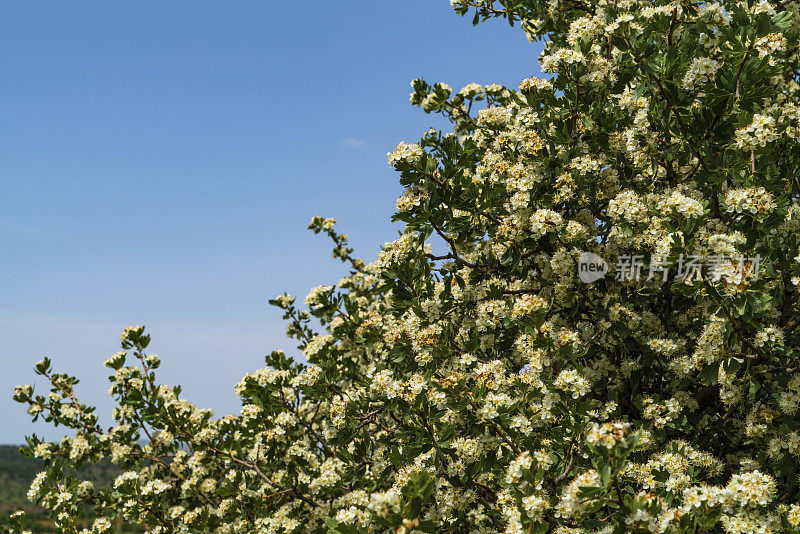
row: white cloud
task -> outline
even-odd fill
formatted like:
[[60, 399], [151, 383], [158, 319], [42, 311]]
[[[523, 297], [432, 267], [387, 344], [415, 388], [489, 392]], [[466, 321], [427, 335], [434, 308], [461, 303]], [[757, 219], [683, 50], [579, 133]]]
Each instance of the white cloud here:
[[346, 137], [348, 138], [343, 139], [341, 143], [342, 146], [356, 148], [365, 146], [366, 142], [363, 140], [351, 137]]

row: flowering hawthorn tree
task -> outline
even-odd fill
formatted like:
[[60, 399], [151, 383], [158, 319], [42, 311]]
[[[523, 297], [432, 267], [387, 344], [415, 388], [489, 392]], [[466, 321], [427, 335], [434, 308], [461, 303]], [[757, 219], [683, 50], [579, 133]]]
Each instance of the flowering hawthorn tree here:
[[[282, 309], [307, 364], [273, 351], [263, 368], [245, 376], [235, 389], [244, 403], [240, 415], [219, 418], [181, 398], [180, 389], [159, 384], [143, 326], [124, 329], [121, 351], [108, 359], [116, 425], [104, 432], [94, 410], [75, 397], [76, 378], [54, 372], [46, 359], [35, 370], [53, 384], [48, 395], [36, 394], [31, 386], [18, 387], [14, 395], [36, 417], [75, 430], [58, 444], [29, 437], [25, 453], [44, 459], [46, 468], [32, 483], [29, 498], [51, 510], [62, 532], [105, 533], [115, 518], [146, 525], [152, 533], [419, 532], [487, 533], [800, 532], [800, 148], [799, 59], [800, 1], [452, 0], [454, 10], [478, 23], [500, 17], [546, 45], [539, 62], [551, 79], [525, 78], [517, 88], [471, 84], [456, 92], [440, 83], [413, 82], [412, 103], [451, 119], [455, 133], [427, 132], [418, 143], [402, 143], [388, 157], [405, 188], [394, 217], [406, 227], [369, 265], [356, 258], [332, 219], [313, 218], [310, 228], [334, 239], [334, 255], [352, 267], [349, 277], [311, 291], [302, 310], [287, 294], [269, 301]], [[64, 469], [110, 457], [123, 471], [110, 489], [96, 489]], [[609, 275], [586, 285], [577, 278], [576, 259], [588, 251], [608, 261]], [[624, 257], [642, 258], [642, 276], [620, 276]], [[99, 518], [82, 531], [74, 518], [90, 504]], [[715, 267], [679, 273], [686, 256]], [[16, 515], [10, 531], [22, 532], [22, 515]], [[430, 243], [438, 241], [445, 251], [435, 255]]]

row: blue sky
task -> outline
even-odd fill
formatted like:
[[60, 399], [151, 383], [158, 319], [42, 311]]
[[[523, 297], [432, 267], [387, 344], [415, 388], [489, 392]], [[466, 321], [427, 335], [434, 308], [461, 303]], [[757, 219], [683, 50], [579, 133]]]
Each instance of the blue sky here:
[[57, 368], [82, 377], [78, 392], [107, 418], [111, 408], [103, 359], [118, 350], [119, 331], [128, 324], [146, 324], [153, 335], [152, 349], [164, 360], [160, 377], [166, 384], [182, 383], [188, 399], [224, 414], [239, 411], [232, 387], [244, 373], [263, 365], [263, 355], [275, 348], [291, 349], [278, 313], [265, 302], [283, 290], [302, 297], [313, 286], [337, 281], [346, 270], [331, 258], [328, 242], [304, 229], [314, 214], [335, 217], [363, 259], [370, 261], [381, 244], [394, 238], [398, 229], [389, 222], [400, 188], [385, 156], [401, 140], [417, 140], [427, 127], [447, 125], [407, 103], [412, 78], [447, 82], [456, 89], [469, 82], [515, 84], [523, 77], [538, 73], [539, 46], [529, 44], [520, 30], [497, 21], [475, 27], [453, 13], [447, 0], [426, 0], [281, 3], [260, 1], [46, 2], [0, 2], [0, 117], [0, 421], [0, 443], [18, 443], [32, 431], [56, 440], [64, 431], [29, 422], [23, 407], [10, 400], [14, 384], [38, 383], [31, 367], [35, 361], [49, 355]]

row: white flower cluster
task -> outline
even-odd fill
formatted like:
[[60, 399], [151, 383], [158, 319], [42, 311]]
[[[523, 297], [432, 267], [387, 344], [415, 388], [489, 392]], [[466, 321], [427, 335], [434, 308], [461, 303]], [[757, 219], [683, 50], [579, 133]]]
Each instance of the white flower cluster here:
[[333, 290], [333, 286], [329, 285], [324, 285], [315, 287], [310, 291], [304, 300], [304, 303], [308, 306], [312, 307], [320, 304], [323, 297], [330, 294]]
[[534, 235], [541, 236], [549, 232], [554, 232], [560, 229], [563, 223], [562, 215], [550, 209], [542, 209], [536, 211], [530, 218], [530, 223], [531, 231]]
[[608, 205], [608, 214], [613, 218], [619, 220], [625, 220], [631, 223], [643, 221], [647, 215], [647, 208], [645, 204], [637, 193], [630, 190], [620, 192]]
[[404, 163], [413, 165], [417, 163], [422, 159], [424, 152], [420, 145], [416, 143], [401, 142], [394, 151], [388, 153], [387, 157], [389, 166], [395, 166], [399, 163]]
[[483, 85], [476, 83], [469, 83], [462, 88], [458, 93], [461, 96], [468, 99], [472, 99], [479, 96], [483, 93]]
[[651, 420], [656, 428], [663, 428], [677, 417], [684, 408], [677, 398], [673, 397], [662, 403], [655, 402], [650, 398], [643, 399], [643, 404], [644, 408], [642, 414], [645, 419]]
[[517, 319], [547, 308], [548, 304], [547, 300], [538, 295], [526, 294], [528, 295], [523, 295], [514, 302], [511, 314], [512, 318]]
[[567, 41], [570, 45], [574, 46], [580, 42], [583, 38], [590, 38], [602, 32], [605, 28], [605, 17], [603, 13], [593, 16], [588, 14], [583, 17], [575, 19], [570, 25], [567, 37]]
[[782, 347], [784, 344], [784, 334], [778, 327], [770, 326], [758, 332], [753, 343], [758, 347], [763, 347], [767, 345], [775, 347]]
[[401, 196], [396, 199], [396, 206], [399, 211], [409, 211], [416, 207], [419, 207], [425, 199], [429, 196], [427, 192], [420, 189], [410, 188], [405, 190]]
[[571, 65], [577, 63], [585, 63], [587, 58], [579, 51], [574, 50], [570, 48], [558, 48], [550, 53], [546, 51], [542, 53], [539, 59], [541, 70], [544, 72], [555, 72], [563, 65]]
[[725, 195], [724, 202], [727, 211], [738, 213], [748, 212], [755, 215], [762, 215], [770, 213], [777, 207], [773, 197], [764, 187], [746, 187], [729, 190]]
[[695, 218], [703, 215], [703, 207], [701, 202], [676, 190], [658, 204], [658, 208], [662, 210], [674, 210], [688, 218]]
[[776, 13], [775, 7], [772, 3], [767, 0], [760, 0], [751, 6], [749, 10], [752, 15], [756, 16], [764, 14], [770, 16], [774, 16]]
[[397, 240], [385, 243], [382, 250], [379, 252], [375, 261], [367, 266], [366, 270], [372, 273], [380, 273], [382, 269], [401, 261], [420, 249], [424, 252], [431, 253], [431, 245], [428, 243], [422, 246], [419, 245], [417, 232], [406, 232], [400, 236]]
[[700, 57], [693, 60], [682, 81], [682, 87], [687, 91], [693, 91], [697, 88], [707, 83], [715, 77], [716, 73], [720, 66], [719, 62], [711, 58], [705, 57]]
[[476, 326], [481, 330], [487, 330], [493, 328], [498, 325], [501, 320], [508, 316], [509, 312], [506, 302], [502, 300], [489, 300], [478, 303], [476, 310], [477, 314], [476, 321]]
[[591, 502], [587, 499], [582, 499], [578, 495], [582, 488], [596, 487], [600, 486], [600, 481], [598, 473], [592, 469], [581, 474], [574, 478], [565, 489], [555, 509], [556, 516], [567, 518], [578, 516], [582, 513]]
[[742, 232], [738, 231], [735, 231], [729, 234], [713, 234], [708, 237], [708, 244], [711, 250], [716, 253], [725, 256], [735, 256], [738, 252], [736, 246], [746, 243], [746, 238]]
[[[778, 402], [778, 406], [783, 413], [790, 414], [794, 414], [800, 406], [800, 375], [795, 374], [787, 383], [786, 390], [781, 393]], [[800, 448], [800, 439], [797, 444]]]
[[767, 474], [762, 473], [756, 470], [751, 472], [733, 475], [726, 487], [729, 499], [743, 505], [758, 505], [763, 506], [771, 502], [775, 496], [776, 486], [774, 478]]
[[753, 117], [752, 121], [748, 126], [736, 130], [735, 135], [735, 142], [737, 147], [743, 150], [752, 150], [765, 147], [768, 144], [778, 139], [779, 135], [776, 128], [776, 123], [773, 116], [764, 114], [756, 113]]
[[647, 343], [650, 349], [660, 354], [665, 355], [670, 355], [676, 352], [680, 347], [678, 343], [673, 340], [660, 338], [650, 338]]
[[525, 451], [510, 463], [507, 469], [505, 479], [506, 483], [511, 484], [516, 484], [521, 480], [524, 472], [530, 469], [533, 462], [533, 460], [529, 452]]
[[553, 382], [555, 387], [571, 394], [572, 398], [577, 399], [587, 394], [591, 388], [591, 384], [586, 378], [581, 376], [577, 371], [573, 369], [561, 371]]
[[534, 91], [548, 91], [553, 89], [552, 83], [549, 79], [545, 79], [534, 77], [530, 77], [522, 80], [519, 85], [519, 89], [521, 92]]
[[611, 449], [618, 445], [627, 446], [626, 437], [631, 424], [621, 421], [614, 421], [601, 424], [596, 423], [592, 423], [587, 433], [586, 439], [587, 443]]
[[709, 21], [718, 26], [725, 26], [729, 25], [731, 21], [731, 17], [723, 5], [718, 2], [713, 2], [709, 3], [704, 3], [698, 13], [698, 17], [703, 19], [708, 18]]
[[492, 128], [498, 128], [508, 123], [512, 119], [511, 111], [509, 108], [502, 106], [493, 106], [491, 107], [480, 109], [477, 119], [477, 123], [483, 127]]
[[681, 365], [687, 365], [692, 369], [700, 369], [707, 364], [715, 362], [722, 358], [725, 348], [725, 335], [727, 327], [727, 321], [715, 316], [709, 319], [697, 341], [694, 351], [689, 361], [684, 363], [684, 359], [680, 359]]
[[41, 495], [42, 489], [42, 485], [47, 477], [47, 472], [39, 472], [34, 479], [31, 484], [27, 493], [27, 497], [29, 501], [34, 501]]
[[786, 38], [780, 33], [774, 32], [755, 40], [753, 46], [758, 52], [760, 58], [769, 57], [773, 65], [776, 61], [771, 57], [777, 52], [785, 51], [787, 44]]

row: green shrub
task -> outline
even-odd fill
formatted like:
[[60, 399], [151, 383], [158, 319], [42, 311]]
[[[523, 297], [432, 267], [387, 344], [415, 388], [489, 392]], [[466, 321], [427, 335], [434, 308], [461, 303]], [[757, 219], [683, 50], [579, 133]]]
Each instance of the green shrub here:
[[[49, 396], [21, 386], [14, 395], [37, 417], [77, 430], [76, 438], [50, 444], [31, 437], [28, 452], [47, 461], [29, 495], [52, 512], [61, 530], [73, 533], [75, 517], [88, 502], [104, 516], [150, 525], [152, 532], [399, 532], [617, 533], [628, 532], [797, 532], [800, 516], [798, 476], [800, 381], [800, 155], [799, 58], [800, 5], [796, 0], [735, 2], [596, 0], [452, 0], [455, 10], [477, 22], [500, 17], [546, 44], [540, 63], [551, 79], [525, 78], [517, 88], [471, 84], [456, 93], [446, 85], [415, 80], [411, 103], [452, 119], [454, 133], [427, 132], [418, 143], [402, 143], [388, 156], [405, 187], [395, 217], [406, 229], [368, 265], [355, 257], [331, 219], [313, 218], [310, 228], [335, 240], [334, 256], [351, 264], [352, 275], [311, 292], [302, 311], [288, 295], [275, 298], [308, 361], [304, 365], [277, 351], [238, 385], [242, 414], [216, 419], [156, 380], [157, 357], [146, 355], [149, 338], [141, 326], [125, 329], [121, 352], [109, 359], [117, 425], [105, 433], [92, 410], [74, 397], [74, 378], [54, 372], [48, 359], [35, 368], [53, 383]], [[110, 457], [124, 472], [107, 492], [83, 485], [63, 469]], [[100, 518], [90, 532], [102, 532], [108, 523]]]

